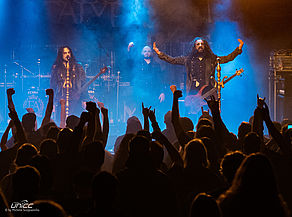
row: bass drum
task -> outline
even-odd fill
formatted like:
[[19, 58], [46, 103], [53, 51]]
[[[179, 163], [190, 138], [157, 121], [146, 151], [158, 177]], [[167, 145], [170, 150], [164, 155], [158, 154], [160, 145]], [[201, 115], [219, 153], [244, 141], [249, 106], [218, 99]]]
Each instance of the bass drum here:
[[23, 107], [25, 110], [29, 108], [32, 108], [34, 111], [37, 117], [37, 118], [41, 118], [44, 114], [44, 104], [43, 100], [39, 97], [39, 91], [35, 88], [30, 88], [32, 89], [28, 89], [27, 94], [27, 98], [24, 100]]

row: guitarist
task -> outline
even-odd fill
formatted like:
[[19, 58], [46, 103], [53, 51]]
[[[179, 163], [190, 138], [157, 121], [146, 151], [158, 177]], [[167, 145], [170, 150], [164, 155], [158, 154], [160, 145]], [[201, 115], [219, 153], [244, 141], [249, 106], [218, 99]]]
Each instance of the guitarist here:
[[193, 46], [190, 54], [186, 56], [172, 57], [160, 51], [156, 46], [156, 42], [153, 43], [153, 49], [157, 54], [159, 58], [163, 60], [172, 64], [185, 65], [187, 73], [186, 88], [187, 95], [195, 95], [198, 91], [204, 89], [202, 94], [214, 87], [214, 82], [211, 78], [211, 76], [215, 77], [215, 69], [219, 59], [220, 60], [220, 64], [229, 62], [235, 59], [238, 55], [242, 53], [243, 41], [240, 39], [238, 39], [239, 45], [233, 52], [226, 56], [218, 56], [214, 54], [206, 40], [196, 37], [192, 42]]
[[[86, 98], [87, 91], [83, 91], [82, 96], [74, 94], [74, 93], [78, 92], [85, 83], [86, 81], [86, 77], [85, 72], [82, 66], [76, 61], [71, 48], [67, 46], [63, 46], [58, 49], [57, 57], [52, 67], [51, 71], [51, 75], [50, 86], [54, 90], [55, 94], [56, 101], [55, 105], [59, 105], [61, 99], [66, 100], [67, 94], [69, 101], [69, 113], [74, 114], [81, 111], [81, 99]], [[57, 114], [59, 115], [60, 106], [57, 106]]]

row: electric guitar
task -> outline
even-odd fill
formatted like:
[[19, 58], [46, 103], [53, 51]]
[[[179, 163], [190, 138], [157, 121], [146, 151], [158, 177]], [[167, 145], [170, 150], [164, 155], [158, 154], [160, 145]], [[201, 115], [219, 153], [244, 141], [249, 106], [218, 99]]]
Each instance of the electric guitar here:
[[[80, 106], [82, 105], [77, 105], [78, 102], [80, 97], [81, 93], [87, 89], [98, 77], [106, 72], [108, 68], [106, 65], [105, 67], [101, 68], [99, 73], [95, 76], [88, 82], [81, 87], [77, 92], [73, 93], [72, 94], [70, 98], [71, 98], [71, 101], [70, 106], [74, 107], [75, 106]], [[64, 99], [61, 99], [60, 102], [61, 108], [60, 123], [60, 127], [63, 128], [65, 127], [66, 113], [66, 103]], [[69, 108], [68, 109], [69, 111]]]
[[101, 68], [99, 73], [92, 78], [92, 79], [82, 86], [79, 90], [74, 93], [72, 93], [72, 98], [70, 99], [79, 99], [80, 95], [96, 80], [99, 76], [103, 74], [107, 71], [109, 67], [108, 66], [104, 66], [106, 67]]
[[[217, 86], [214, 87], [210, 90], [204, 94], [202, 95], [203, 90], [209, 85], [205, 85], [201, 87], [199, 91], [196, 95], [190, 95], [185, 98], [184, 102], [186, 107], [190, 107], [191, 109], [190, 113], [191, 112], [193, 114], [197, 114], [202, 106], [208, 104], [203, 100], [206, 98], [210, 96], [215, 93], [216, 93], [217, 89]], [[241, 75], [244, 70], [242, 69], [238, 70], [233, 75], [228, 78], [226, 77], [228, 76], [224, 76], [222, 80], [223, 85], [222, 86], [224, 89], [224, 85], [232, 79], [237, 76]]]

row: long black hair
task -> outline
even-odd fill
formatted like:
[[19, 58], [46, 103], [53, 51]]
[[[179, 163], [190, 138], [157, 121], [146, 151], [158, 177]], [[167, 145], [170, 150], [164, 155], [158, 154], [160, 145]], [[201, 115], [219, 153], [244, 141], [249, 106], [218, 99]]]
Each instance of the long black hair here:
[[57, 57], [54, 63], [54, 66], [55, 64], [56, 68], [65, 67], [63, 63], [63, 52], [65, 48], [69, 49], [69, 50], [71, 54], [71, 58], [69, 63], [70, 65], [70, 71], [72, 68], [74, 64], [75, 66], [76, 60], [71, 48], [68, 46], [63, 46], [59, 48], [57, 53]]
[[216, 56], [211, 49], [208, 42], [204, 39], [200, 37], [197, 37], [193, 39], [190, 44], [191, 44], [192, 48], [191, 52], [189, 54], [187, 59], [187, 63], [190, 64], [191, 61], [194, 56], [198, 55], [198, 52], [195, 45], [196, 43], [196, 41], [201, 40], [204, 42], [204, 47], [205, 47], [204, 49], [203, 56], [207, 58], [210, 57], [214, 57], [212, 58], [216, 57]]
[[197, 37], [195, 38], [191, 41], [192, 49], [189, 55], [190, 58], [194, 56], [194, 55], [198, 53], [198, 52], [195, 45], [196, 43], [196, 41], [201, 40], [205, 43], [204, 44], [205, 50], [204, 48], [205, 55], [210, 56], [211, 56], [215, 55], [211, 49], [209, 43], [204, 39], [200, 37]]

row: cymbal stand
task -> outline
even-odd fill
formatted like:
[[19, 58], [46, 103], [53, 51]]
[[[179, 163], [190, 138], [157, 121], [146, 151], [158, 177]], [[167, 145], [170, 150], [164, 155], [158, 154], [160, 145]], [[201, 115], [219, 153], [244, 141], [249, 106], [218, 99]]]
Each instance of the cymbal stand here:
[[[5, 63], [4, 74], [4, 92], [6, 95], [7, 85], [7, 66]], [[8, 102], [7, 101], [7, 97], [4, 97], [5, 101], [4, 106], [4, 110], [5, 108], [4, 113], [5, 116], [4, 121], [7, 117], [7, 106], [6, 106]]]
[[118, 74], [117, 77], [117, 102], [116, 107], [117, 105], [116, 112], [116, 116], [119, 120], [119, 89], [120, 83], [119, 85], [120, 79], [120, 71], [118, 71], [117, 74]]
[[40, 63], [40, 59], [37, 59], [38, 71], [38, 87], [39, 91], [41, 87], [41, 76]]
[[33, 75], [34, 75], [34, 73], [30, 71], [30, 70], [26, 68], [22, 65], [19, 63], [15, 61], [14, 60], [14, 64], [15, 64], [21, 68], [21, 78], [22, 82], [20, 83], [22, 83], [21, 88], [23, 94], [23, 85], [24, 79], [23, 81], [24, 77], [24, 70], [28, 72]]
[[107, 81], [107, 91], [109, 94], [110, 90], [110, 82], [111, 74], [111, 70], [109, 67], [108, 72], [108, 76], [106, 77]]
[[24, 73], [23, 72], [24, 70], [22, 66], [21, 67], [21, 90], [23, 94], [24, 90], [24, 77], [23, 79]]

